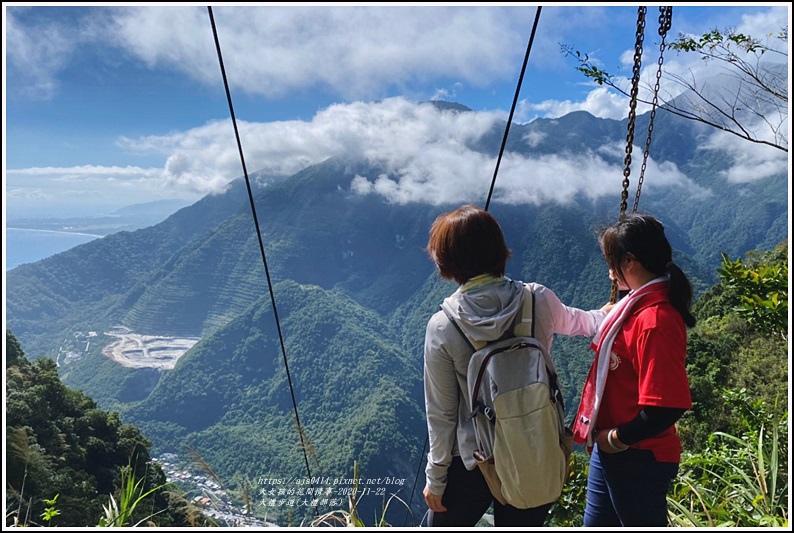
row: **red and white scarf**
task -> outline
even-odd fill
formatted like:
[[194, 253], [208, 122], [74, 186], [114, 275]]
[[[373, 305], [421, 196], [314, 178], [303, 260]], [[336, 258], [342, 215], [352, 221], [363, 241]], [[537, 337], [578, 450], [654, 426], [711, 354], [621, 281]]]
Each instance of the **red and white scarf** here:
[[591, 346], [596, 354], [588, 374], [583, 390], [578, 410], [573, 423], [574, 441], [582, 444], [586, 443], [588, 448], [592, 448], [594, 443], [595, 424], [603, 395], [608, 374], [612, 345], [624, 322], [634, 306], [644, 295], [662, 289], [656, 284], [668, 281], [669, 276], [662, 276], [647, 283], [636, 290], [631, 291], [612, 308], [603, 321], [595, 335]]

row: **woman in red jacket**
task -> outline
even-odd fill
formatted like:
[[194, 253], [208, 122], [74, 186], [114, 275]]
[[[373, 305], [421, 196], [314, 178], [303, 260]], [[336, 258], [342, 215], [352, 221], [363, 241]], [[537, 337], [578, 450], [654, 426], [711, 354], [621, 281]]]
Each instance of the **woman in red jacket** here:
[[674, 424], [692, 405], [688, 379], [685, 368], [687, 328], [696, 325], [691, 312], [692, 289], [686, 275], [672, 260], [672, 248], [659, 221], [649, 215], [631, 214], [601, 232], [600, 243], [611, 275], [631, 291], [617, 303], [604, 320], [591, 345], [596, 354], [582, 394], [582, 399], [574, 423], [574, 439], [587, 445], [591, 452], [584, 523], [585, 527], [668, 526], [666, 497], [672, 480], [677, 474], [682, 448]]

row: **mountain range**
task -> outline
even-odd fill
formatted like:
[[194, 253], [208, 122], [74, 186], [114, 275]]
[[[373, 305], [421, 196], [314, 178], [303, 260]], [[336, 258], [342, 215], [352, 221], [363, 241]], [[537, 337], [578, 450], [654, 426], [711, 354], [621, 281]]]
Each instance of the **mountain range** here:
[[[424, 249], [432, 220], [458, 204], [389, 201], [375, 193], [364, 194], [350, 186], [357, 177], [398, 176], [399, 172], [363, 156], [329, 159], [279, 181], [261, 183], [251, 175], [259, 226], [257, 233], [243, 177], [231, 181], [225, 192], [207, 196], [154, 226], [111, 234], [44, 260], [15, 268], [7, 273], [7, 324], [29, 354], [57, 358], [63, 382], [92, 396], [104, 408], [117, 410], [153, 441], [155, 452], [198, 450], [221, 478], [229, 480], [323, 476], [351, 478], [355, 462], [361, 477], [402, 480], [403, 484], [386, 487], [407, 503], [417, 524], [423, 511], [421, 467], [425, 432], [422, 385], [422, 346], [426, 321], [456, 286], [439, 278]], [[786, 173], [734, 184], [721, 175], [733, 162], [730, 153], [701, 149], [705, 130], [693, 122], [660, 112], [654, 124], [653, 158], [675, 168], [697, 188], [656, 185], [651, 174], [640, 206], [664, 221], [677, 261], [689, 275], [698, 294], [714, 283], [721, 252], [735, 258], [753, 249], [769, 249], [788, 238], [788, 198]], [[590, 309], [600, 307], [609, 297], [609, 283], [596, 238], [598, 228], [616, 219], [620, 190], [617, 176], [613, 195], [577, 195], [565, 202], [509, 202], [511, 190], [502, 190], [490, 209], [502, 226], [512, 253], [507, 276], [548, 285], [566, 304]], [[536, 158], [594, 153], [620, 168], [624, 153], [603, 153], [603, 146], [625, 143], [626, 123], [576, 112], [557, 119], [512, 125], [505, 152]], [[200, 337], [171, 369], [123, 367], [102, 353], [114, 339], [105, 333], [120, 325], [143, 336]], [[553, 349], [569, 406], [575, 403], [589, 365], [588, 338], [558, 338]], [[504, 129], [496, 128], [467, 147], [493, 159], [498, 153]], [[470, 113], [460, 104], [435, 103], [442, 113]], [[269, 518], [289, 519], [282, 508], [268, 510]], [[385, 501], [368, 497], [366, 510], [374, 511]], [[637, 132], [647, 130], [648, 115], [637, 117]], [[295, 509], [293, 518], [309, 510]]]

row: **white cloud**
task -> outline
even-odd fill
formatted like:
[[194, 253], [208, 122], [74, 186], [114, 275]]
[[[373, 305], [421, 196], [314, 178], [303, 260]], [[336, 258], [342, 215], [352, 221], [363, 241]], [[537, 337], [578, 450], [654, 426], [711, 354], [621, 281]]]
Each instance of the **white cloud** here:
[[[535, 6], [509, 5], [500, 6], [456, 5], [302, 5], [216, 6], [213, 11], [224, 57], [225, 66], [232, 89], [272, 99], [324, 91], [338, 98], [371, 100], [398, 93], [416, 99], [465, 97], [467, 92], [514, 80], [536, 12]], [[151, 68], [181, 73], [209, 87], [220, 88], [219, 68], [207, 10], [204, 6], [164, 5], [131, 5], [116, 7], [104, 6], [73, 10], [80, 15], [20, 26], [10, 13], [24, 8], [8, 8], [9, 63], [25, 67], [20, 70], [37, 92], [50, 94], [56, 89], [58, 73], [89, 43], [93, 54], [116, 64], [131, 56]], [[530, 67], [545, 72], [572, 71], [572, 61], [561, 53], [559, 46], [594, 32], [604, 35], [603, 48], [588, 52], [594, 63], [610, 70], [605, 55], [615, 37], [614, 28], [633, 25], [615, 6], [545, 6], [533, 47]], [[569, 110], [583, 109], [601, 117], [624, 118], [628, 111], [625, 97], [607, 96], [603, 88], [596, 88], [583, 102], [546, 100], [529, 109], [553, 118]], [[744, 16], [739, 30], [759, 35], [779, 29], [787, 8], [781, 6], [753, 16]], [[649, 10], [643, 80], [652, 84], [657, 53], [653, 12]], [[673, 54], [668, 50], [665, 66], [675, 73], [697, 72], [705, 66], [692, 54]], [[633, 35], [625, 35], [624, 67], [630, 67]], [[675, 94], [679, 89], [666, 82], [662, 88]], [[418, 87], [427, 84], [436, 88], [434, 94]], [[631, 76], [630, 68], [622, 68], [618, 75]], [[531, 116], [527, 113], [518, 112], [517, 121]], [[637, 113], [647, 111], [647, 106], [639, 104]]]
[[[554, 154], [528, 158], [514, 154], [507, 154], [501, 162], [493, 197], [494, 203], [539, 205], [550, 203], [567, 204], [580, 197], [594, 199], [615, 194], [622, 182], [622, 168], [614, 162], [624, 149], [617, 145], [603, 147], [596, 152]], [[471, 152], [456, 154], [434, 152], [425, 154], [422, 160], [411, 161], [394, 177], [382, 175], [370, 178], [358, 175], [351, 181], [351, 189], [358, 194], [377, 194], [394, 203], [424, 202], [433, 204], [460, 203], [484, 200], [492, 177], [495, 159]], [[667, 162], [659, 164], [649, 158], [647, 171], [655, 176], [652, 187], [686, 187], [692, 194], [705, 195], [707, 191], [691, 182], [674, 164]]]
[[21, 86], [25, 87], [26, 96], [37, 99], [50, 99], [58, 89], [57, 75], [65, 66], [77, 44], [73, 35], [63, 26], [50, 22], [36, 23], [32, 25], [19, 24], [15, 15], [16, 10], [9, 8], [4, 17], [5, 27], [4, 43], [13, 43], [13, 46], [4, 46], [10, 76], [17, 77]]
[[430, 98], [431, 101], [439, 100], [450, 101], [456, 101], [458, 93], [464, 88], [463, 84], [459, 82], [455, 82], [451, 88], [442, 88], [436, 89], [432, 96]]
[[555, 100], [547, 100], [537, 104], [530, 104], [526, 107], [532, 110], [540, 112], [544, 118], [557, 118], [575, 111], [586, 111], [595, 116], [601, 118], [621, 119], [627, 116], [628, 110], [628, 104], [626, 98], [620, 96], [604, 87], [599, 87], [589, 93], [583, 102], [575, 102], [568, 100], [563, 101]]
[[770, 7], [769, 11], [748, 15], [743, 15], [741, 19], [742, 23], [736, 28], [738, 32], [756, 37], [762, 39], [763, 43], [771, 48], [783, 51], [787, 51], [787, 41], [781, 41], [777, 37], [784, 28], [787, 28], [790, 20], [790, 7], [782, 6]]
[[[212, 8], [231, 89], [272, 99], [323, 91], [342, 99], [376, 99], [396, 93], [407, 94], [419, 85], [429, 83], [438, 86], [482, 88], [514, 76], [516, 62], [520, 60], [527, 26], [531, 23], [535, 10], [520, 6], [315, 5], [311, 6], [239, 5]], [[68, 12], [41, 8], [22, 18], [28, 7], [8, 7], [8, 62], [19, 67], [19, 75], [26, 78], [15, 83], [49, 96], [56, 90], [61, 72], [85, 52], [93, 59], [103, 59], [104, 65], [116, 68], [132, 57], [150, 69], [180, 73], [208, 87], [220, 87], [219, 65], [208, 12], [205, 6], [134, 5], [75, 7]], [[429, 92], [418, 96], [427, 100]]]
[[[652, 180], [643, 179], [642, 192], [652, 192], [657, 188], [669, 188], [676, 187], [685, 189], [691, 197], [704, 198], [714, 193], [712, 191], [694, 183], [682, 172], [678, 168], [676, 164], [668, 161], [658, 161], [649, 156], [646, 161], [646, 168], [644, 177], [653, 176]], [[613, 184], [622, 187], [625, 153], [625, 144], [621, 142], [600, 147], [599, 153], [613, 161], [620, 160], [619, 179], [612, 175]], [[635, 192], [641, 170], [644, 147], [634, 144], [631, 149], [634, 156], [630, 170], [630, 189]]]
[[547, 135], [543, 132], [531, 131], [525, 135], [523, 139], [529, 147], [536, 147], [545, 139]]
[[52, 217], [70, 211], [71, 215], [89, 216], [98, 214], [95, 209], [108, 209], [165, 198], [197, 199], [201, 196], [194, 191], [171, 188], [165, 179], [163, 169], [156, 168], [122, 167], [107, 167], [86, 165], [71, 167], [35, 167], [19, 169], [7, 169], [5, 175], [5, 193], [7, 197], [9, 216], [19, 218], [33, 212], [38, 216], [48, 211]]
[[[411, 82], [447, 77], [476, 86], [484, 86], [495, 77], [509, 76], [515, 70], [514, 55], [504, 50], [520, 50], [521, 24], [534, 10], [511, 9], [508, 17], [504, 8], [485, 7], [347, 6], [288, 6], [222, 7], [212, 9], [230, 84], [249, 93], [274, 98], [296, 91], [310, 91], [322, 87], [346, 98], [375, 98], [383, 96], [385, 87], [399, 88]], [[152, 67], [163, 66], [178, 70], [206, 84], [218, 85], [219, 68], [207, 10], [202, 7], [126, 7], [115, 11], [114, 23], [105, 37]]]
[[107, 167], [91, 165], [85, 165], [73, 167], [35, 167], [20, 169], [7, 169], [8, 176], [35, 176], [42, 177], [64, 176], [70, 179], [80, 180], [81, 179], [86, 180], [98, 177], [106, 177], [110, 176], [114, 177], [130, 178], [150, 177], [162, 173], [157, 169], [145, 169], [131, 166], [121, 167], [115, 166], [111, 167]]
[[[272, 175], [291, 175], [310, 165], [331, 157], [364, 159], [384, 169], [384, 175], [360, 175], [351, 180], [350, 188], [356, 194], [376, 194], [393, 203], [421, 202], [434, 204], [484, 201], [493, 175], [496, 159], [470, 149], [485, 134], [502, 125], [504, 118], [494, 112], [441, 112], [430, 104], [415, 104], [400, 97], [373, 103], [335, 104], [319, 112], [312, 120], [238, 124], [247, 170]], [[217, 121], [180, 133], [123, 140], [124, 147], [145, 153], [149, 151], [168, 154], [163, 168], [111, 167], [33, 168], [8, 171], [9, 189], [42, 189], [48, 184], [74, 191], [88, 191], [92, 194], [121, 197], [129, 204], [131, 195], [158, 192], [159, 197], [165, 195], [206, 194], [222, 190], [231, 179], [243, 175], [233, 129], [229, 121]], [[579, 197], [594, 198], [615, 194], [622, 179], [622, 142], [617, 138], [615, 144], [594, 152], [561, 154], [526, 157], [507, 152], [502, 157], [493, 201], [515, 204], [567, 203]], [[654, 174], [653, 187], [695, 187], [673, 164], [649, 160], [647, 169]]]
[[[449, 154], [450, 158], [467, 153], [466, 143], [477, 139], [492, 126], [497, 117], [495, 113], [440, 113], [432, 105], [418, 105], [401, 98], [392, 98], [373, 104], [358, 103], [333, 105], [319, 112], [310, 122], [292, 121], [253, 123], [237, 121], [247, 169], [273, 175], [291, 175], [314, 163], [320, 162], [330, 157], [345, 157], [353, 155], [383, 164], [391, 171], [404, 172], [411, 162], [432, 166], [426, 159], [426, 152]], [[231, 121], [219, 121], [186, 132], [160, 136], [150, 136], [135, 140], [123, 139], [124, 146], [139, 152], [152, 151], [169, 153], [163, 175], [167, 183], [197, 191], [210, 192], [223, 186], [230, 178], [242, 175], [242, 167]]]
[[[368, 124], [374, 122], [376, 127], [366, 130], [366, 146], [361, 145], [368, 158], [385, 165], [389, 172], [378, 176], [356, 176], [351, 182], [351, 189], [358, 194], [377, 194], [394, 203], [422, 202], [436, 204], [483, 200], [488, 189], [495, 165], [495, 158], [466, 149], [465, 142], [477, 139], [492, 127], [494, 115], [481, 113], [440, 113], [428, 106], [416, 106], [412, 112], [402, 99], [384, 102], [385, 106], [336, 106], [335, 113], [356, 115], [338, 123], [343, 130], [350, 124]], [[594, 153], [568, 153], [526, 158], [512, 153], [505, 154], [501, 162], [493, 201], [515, 204], [567, 203], [580, 196], [593, 199], [614, 193], [622, 178], [622, 168], [614, 161], [621, 161], [622, 146], [616, 145]], [[686, 187], [703, 193], [673, 165], [648, 160], [648, 171], [654, 173], [655, 186], [665, 187], [674, 186]], [[362, 131], [348, 138], [352, 145], [360, 145]], [[378, 116], [384, 119], [392, 112], [400, 113], [384, 121], [371, 117]]]
[[734, 135], [720, 131], [715, 131], [708, 136], [700, 147], [705, 150], [719, 151], [725, 155], [727, 161], [731, 162], [731, 167], [719, 173], [730, 183], [749, 183], [784, 173], [790, 173], [788, 154], [768, 146], [749, 142]]

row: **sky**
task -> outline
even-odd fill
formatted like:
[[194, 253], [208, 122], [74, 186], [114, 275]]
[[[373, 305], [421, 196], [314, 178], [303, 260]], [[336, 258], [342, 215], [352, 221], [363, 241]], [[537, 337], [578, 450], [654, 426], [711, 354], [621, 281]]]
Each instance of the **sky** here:
[[[389, 176], [355, 176], [350, 189], [360, 194], [377, 194], [392, 202], [460, 202], [482, 199], [489, 185], [496, 160], [466, 149], [466, 144], [509, 116], [538, 6], [524, 3], [384, 3], [244, 4], [222, 3], [212, 9], [248, 171], [286, 176], [327, 158], [357, 151], [393, 170]], [[3, 221], [30, 216], [97, 216], [127, 205], [165, 199], [192, 201], [221, 190], [229, 180], [244, 176], [206, 4], [29, 5], [7, 1], [3, 6]], [[612, 74], [630, 78], [637, 19], [637, 6], [543, 3], [513, 119], [520, 124], [584, 109], [597, 117], [619, 119], [628, 116], [628, 99], [585, 78], [562, 47], [580, 51]], [[534, 159], [504, 157], [499, 172], [502, 187], [519, 186], [530, 168], [539, 178], [532, 190], [512, 197], [517, 202], [565, 201], [583, 190], [589, 195], [617, 194], [613, 179], [622, 172], [599, 154], [583, 154], [579, 160], [557, 156]], [[742, 4], [674, 5], [671, 35], [700, 35], [712, 29], [732, 28], [758, 38], [777, 33], [792, 20], [788, 3]], [[787, 153], [723, 136], [704, 144], [704, 149], [732, 149], [736, 164], [724, 178], [732, 182], [759, 179], [789, 167]], [[652, 79], [658, 58], [657, 7], [648, 6], [642, 79]], [[671, 72], [703, 76], [711, 66], [693, 55], [666, 50], [664, 64]], [[651, 160], [656, 185], [696, 187], [673, 164]], [[476, 113], [442, 114], [419, 103], [440, 99], [465, 105]], [[614, 178], [598, 190], [590, 189], [600, 173]], [[604, 154], [624, 149], [617, 145], [604, 148]]]

